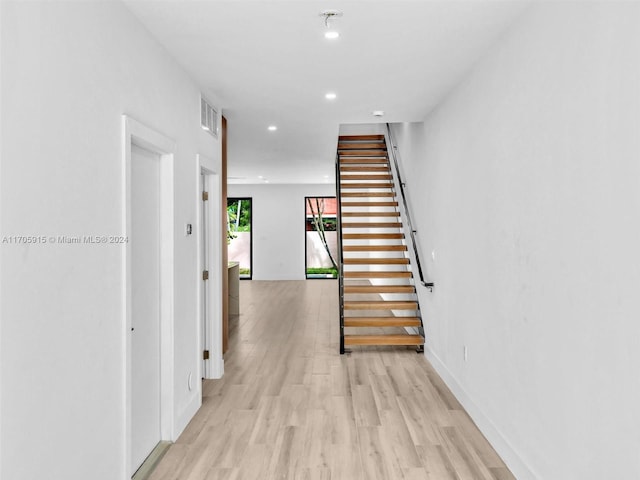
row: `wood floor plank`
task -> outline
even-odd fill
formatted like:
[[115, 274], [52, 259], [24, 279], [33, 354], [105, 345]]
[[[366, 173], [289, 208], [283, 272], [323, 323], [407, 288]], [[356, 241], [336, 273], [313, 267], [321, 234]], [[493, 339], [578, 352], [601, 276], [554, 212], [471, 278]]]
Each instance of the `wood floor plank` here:
[[171, 446], [159, 464], [149, 477], [149, 480], [168, 480], [178, 478], [179, 472], [183, 470], [186, 459], [190, 450], [190, 446], [186, 444], [179, 444], [177, 443]]
[[[513, 480], [513, 476], [424, 357], [410, 349], [402, 350], [386, 347], [354, 347], [351, 355], [338, 355], [337, 281], [241, 282], [241, 314], [230, 322], [229, 350], [225, 356], [225, 375], [221, 380], [204, 380], [202, 406], [175, 444], [171, 446], [151, 476], [151, 480], [334, 480], [416, 479], [447, 480], [484, 479]], [[375, 335], [377, 328], [365, 328], [365, 335]]]
[[232, 469], [240, 464], [249, 443], [250, 437], [258, 415], [257, 411], [253, 410], [246, 410], [234, 409], [227, 418], [224, 428], [218, 433], [226, 438], [218, 452], [214, 462], [215, 467], [222, 467]]
[[330, 375], [313, 375], [311, 378], [309, 406], [308, 407], [312, 410], [322, 410], [327, 408], [331, 397], [331, 379]]
[[356, 422], [358, 427], [380, 426], [381, 424], [377, 406], [370, 385], [352, 385], [354, 410]]
[[269, 468], [270, 462], [273, 456], [274, 449], [273, 445], [257, 444], [250, 444], [245, 452], [245, 457], [241, 464], [238, 467], [238, 471], [237, 480], [263, 480]]
[[207, 473], [206, 480], [234, 480], [238, 479], [239, 469], [237, 468], [213, 468]]
[[377, 406], [381, 414], [388, 410], [397, 410], [399, 409], [395, 393], [392, 385], [387, 376], [379, 375], [371, 375], [371, 386]]
[[348, 446], [351, 445], [358, 446], [358, 439], [355, 416], [353, 408], [352, 396], [332, 396], [329, 405], [329, 410], [330, 416], [329, 421], [331, 429], [331, 441], [332, 445]]
[[349, 373], [347, 367], [347, 357], [342, 357], [340, 364], [331, 366], [332, 395], [350, 397], [351, 395], [351, 383], [349, 379]]
[[461, 480], [456, 471], [444, 447], [440, 445], [421, 445], [416, 447], [425, 468], [426, 474], [426, 479], [431, 480]]
[[331, 480], [365, 480], [363, 476], [362, 463], [360, 456], [359, 443], [356, 442], [345, 445], [332, 445], [331, 450], [330, 465], [331, 473]]
[[396, 403], [396, 408], [384, 410], [380, 413], [381, 421], [384, 431], [386, 441], [390, 443], [390, 447], [396, 459], [398, 465], [402, 468], [422, 468], [423, 464], [412, 441], [410, 432]]
[[442, 432], [448, 452], [457, 473], [462, 480], [492, 480], [492, 475], [486, 467], [465, 440], [460, 430], [455, 427], [441, 427], [440, 430]]
[[398, 403], [404, 419], [415, 445], [438, 445], [443, 443], [442, 437], [436, 429], [436, 425], [425, 415], [420, 407], [419, 401], [417, 401], [413, 395], [398, 397]]
[[[460, 430], [464, 432], [465, 439], [474, 450], [477, 455], [481, 458], [483, 464], [487, 466], [492, 473], [502, 470], [506, 470], [511, 476], [503, 462], [481, 433], [475, 426], [473, 422], [466, 412], [462, 410], [449, 411], [449, 413], [455, 424]], [[501, 478], [504, 477], [504, 473], [501, 473]]]
[[360, 442], [360, 457], [363, 465], [364, 477], [368, 480], [387, 480], [391, 478], [397, 478], [394, 474], [394, 469], [391, 459], [385, 454], [380, 437], [380, 429], [377, 427], [361, 427], [358, 429]]

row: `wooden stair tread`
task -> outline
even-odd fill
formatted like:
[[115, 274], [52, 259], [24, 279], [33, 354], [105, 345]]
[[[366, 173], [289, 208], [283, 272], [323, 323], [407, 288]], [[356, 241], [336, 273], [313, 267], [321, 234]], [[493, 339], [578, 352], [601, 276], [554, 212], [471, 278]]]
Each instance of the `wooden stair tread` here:
[[344, 217], [399, 217], [401, 213], [397, 212], [342, 212], [341, 216]]
[[378, 158], [341, 158], [340, 161], [341, 164], [388, 164], [388, 161], [386, 157], [380, 157]]
[[372, 252], [395, 251], [407, 251], [407, 245], [343, 245], [342, 252], [365, 252], [369, 251]]
[[359, 182], [347, 183], [341, 182], [341, 189], [349, 188], [362, 189], [384, 189], [393, 188], [393, 183], [389, 182], [373, 182], [369, 183], [363, 182]]
[[341, 166], [340, 169], [341, 172], [387, 172], [389, 171], [389, 166], [372, 166], [368, 165], [364, 166], [356, 166], [350, 165], [348, 166]]
[[405, 265], [409, 264], [409, 258], [344, 258], [343, 263], [346, 265]]
[[395, 197], [395, 192], [341, 192], [341, 198], [352, 197], [366, 198], [381, 197]]
[[339, 143], [343, 142], [358, 141], [380, 141], [384, 140], [384, 135], [380, 134], [369, 134], [365, 135], [342, 135], [338, 137]]
[[424, 345], [424, 339], [421, 335], [397, 334], [389, 335], [344, 335], [344, 341], [345, 345], [420, 345]]
[[381, 300], [379, 301], [345, 301], [344, 306], [345, 310], [413, 310], [417, 309], [417, 301], [387, 301]]
[[369, 175], [365, 174], [349, 174], [347, 175], [340, 175], [341, 181], [354, 180], [374, 180], [372, 181], [381, 180], [392, 180], [392, 176], [388, 174], [373, 174]]
[[386, 146], [384, 142], [367, 143], [361, 142], [348, 142], [338, 142], [338, 150], [359, 149], [363, 149], [367, 150], [374, 149], [385, 149], [386, 151]]
[[381, 201], [351, 201], [349, 202], [341, 202], [341, 206], [344, 208], [353, 207], [395, 207], [399, 206], [397, 201], [380, 202]]
[[343, 276], [350, 279], [355, 278], [363, 279], [380, 278], [412, 278], [412, 272], [408, 271], [344, 271]]
[[402, 222], [343, 222], [342, 225], [343, 228], [398, 228], [402, 227]]
[[345, 294], [366, 294], [387, 293], [408, 294], [415, 293], [415, 287], [411, 285], [347, 285], [343, 287]]
[[384, 317], [345, 317], [344, 322], [344, 327], [421, 327], [421, 320], [417, 317]]
[[356, 239], [381, 240], [388, 240], [403, 239], [405, 238], [403, 233], [343, 233], [343, 239], [353, 240]]
[[348, 157], [352, 156], [373, 157], [387, 157], [387, 154], [386, 150], [371, 150], [361, 149], [359, 150], [350, 150], [340, 151], [339, 156], [341, 157], [343, 156]]

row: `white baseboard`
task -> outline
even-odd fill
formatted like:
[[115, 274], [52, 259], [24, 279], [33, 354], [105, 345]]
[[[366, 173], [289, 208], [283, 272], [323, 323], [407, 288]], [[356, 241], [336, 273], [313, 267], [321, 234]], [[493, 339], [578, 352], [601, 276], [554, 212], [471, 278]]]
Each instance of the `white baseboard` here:
[[480, 430], [514, 475], [519, 480], [536, 480], [540, 478], [526, 463], [505, 437], [496, 427], [493, 423], [475, 403], [440, 359], [425, 345], [425, 356], [473, 420]]

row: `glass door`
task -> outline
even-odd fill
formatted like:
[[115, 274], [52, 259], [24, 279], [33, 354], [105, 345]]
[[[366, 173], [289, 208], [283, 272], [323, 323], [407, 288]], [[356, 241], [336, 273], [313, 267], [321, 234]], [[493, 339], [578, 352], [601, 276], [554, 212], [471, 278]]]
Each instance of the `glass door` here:
[[227, 204], [228, 232], [227, 236], [228, 240], [228, 260], [230, 263], [235, 262], [239, 263], [240, 279], [252, 279], [252, 198], [227, 198]]
[[307, 279], [332, 278], [337, 278], [338, 268], [336, 218], [337, 205], [335, 197], [305, 197], [305, 263]]

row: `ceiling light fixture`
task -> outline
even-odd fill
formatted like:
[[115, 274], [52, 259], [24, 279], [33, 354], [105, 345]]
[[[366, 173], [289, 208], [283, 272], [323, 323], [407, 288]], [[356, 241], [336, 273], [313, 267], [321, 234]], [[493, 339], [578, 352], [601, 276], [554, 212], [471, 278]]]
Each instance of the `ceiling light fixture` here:
[[272, 132], [277, 130], [277, 126], [273, 125], [270, 125], [268, 128], [269, 131], [273, 131]]
[[324, 17], [324, 23], [327, 30], [324, 35], [326, 39], [336, 39], [341, 35], [336, 30], [332, 30], [330, 23], [334, 18], [342, 17], [343, 13], [337, 10], [326, 10], [320, 13], [320, 17]]
[[373, 116], [380, 117], [384, 116], [384, 111], [380, 110], [376, 110], [372, 112]]
[[325, 98], [329, 100], [333, 100], [337, 98], [337, 96], [336, 94], [332, 92], [329, 92], [325, 94]]

